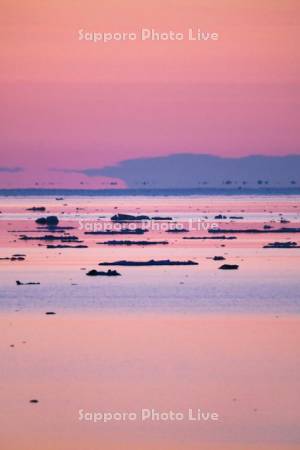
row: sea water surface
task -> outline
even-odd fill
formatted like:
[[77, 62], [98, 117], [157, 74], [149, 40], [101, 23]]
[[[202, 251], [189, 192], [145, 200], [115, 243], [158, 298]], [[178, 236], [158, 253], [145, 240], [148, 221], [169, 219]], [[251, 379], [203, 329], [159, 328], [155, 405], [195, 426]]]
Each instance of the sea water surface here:
[[[298, 313], [300, 309], [300, 279], [299, 274], [300, 248], [276, 249], [262, 248], [269, 243], [291, 241], [300, 244], [300, 232], [279, 233], [274, 231], [284, 227], [295, 228], [300, 226], [300, 204], [298, 195], [179, 195], [139, 195], [69, 196], [65, 197], [41, 196], [10, 196], [0, 197], [0, 258], [6, 258], [16, 254], [26, 254], [25, 261], [0, 260], [0, 309], [5, 310], [26, 310], [52, 308], [59, 309], [140, 311], [191, 312], [228, 312], [232, 313], [251, 312]], [[146, 261], [151, 259], [191, 260], [199, 264], [194, 266], [136, 267], [115, 267], [122, 275], [118, 277], [89, 277], [85, 274], [92, 269], [100, 270], [99, 263], [119, 260]], [[148, 231], [141, 235], [87, 235], [85, 231], [110, 229], [112, 216], [117, 213], [172, 218], [172, 220], [155, 220], [143, 225], [139, 222], [122, 226], [144, 227]], [[44, 236], [48, 234], [59, 236], [75, 235], [87, 248], [48, 249], [46, 240], [21, 240], [22, 235], [33, 237]], [[265, 226], [272, 227], [273, 233], [228, 233], [236, 239], [210, 239], [224, 234], [209, 233], [208, 228], [213, 226], [225, 229], [261, 229]], [[36, 226], [35, 218], [54, 214], [61, 220], [59, 225], [73, 228], [59, 233]], [[111, 240], [150, 241], [167, 241], [167, 244], [142, 246], [132, 245], [118, 245], [110, 246], [103, 243]], [[223, 271], [218, 268], [224, 263], [238, 264], [238, 270]], [[166, 230], [176, 226], [187, 229], [187, 232], [171, 233]], [[23, 282], [39, 282], [40, 285], [16, 286], [16, 280]], [[47, 208], [45, 213], [29, 211], [33, 206]], [[223, 256], [225, 261], [213, 261], [213, 256]], [[205, 237], [209, 239], [188, 239], [191, 237]]]
[[[4, 196], [0, 198], [0, 292], [0, 353], [1, 357], [0, 394], [2, 407], [0, 411], [0, 448], [6, 450], [117, 450], [121, 449], [142, 450], [297, 450], [300, 444], [299, 426], [300, 412], [298, 397], [300, 360], [299, 343], [300, 234], [293, 230], [282, 234], [275, 230], [285, 227], [294, 229], [300, 227], [298, 195], [127, 195], [65, 195], [50, 192], [47, 196], [35, 195]], [[142, 408], [152, 408], [160, 412], [173, 411], [187, 413], [188, 409], [216, 412], [220, 420], [213, 422], [168, 421], [100, 422], [79, 421], [79, 412], [131, 411], [139, 414]], [[123, 225], [149, 229], [142, 235], [88, 235], [85, 231], [112, 226], [111, 217], [118, 213], [171, 217], [170, 219]], [[121, 277], [90, 277], [85, 274], [103, 261], [123, 260], [146, 261], [151, 259], [192, 260], [199, 265], [183, 266], [116, 267]], [[23, 239], [22, 235], [38, 238], [49, 234], [58, 237], [76, 236], [87, 248], [47, 248], [49, 242], [42, 239]], [[271, 233], [225, 233], [235, 239], [209, 239], [214, 236], [225, 236], [224, 232], [215, 234], [196, 226], [203, 223], [227, 230], [266, 229]], [[46, 229], [35, 224], [36, 218], [56, 214], [65, 230]], [[167, 245], [106, 245], [112, 239], [136, 241], [168, 241]], [[275, 241], [296, 243], [293, 248], [263, 248]], [[222, 263], [238, 264], [238, 270], [220, 270]], [[175, 224], [188, 231], [176, 233], [166, 231]], [[23, 283], [39, 281], [39, 285], [16, 285], [17, 280]], [[43, 206], [46, 212], [34, 212], [27, 209]], [[224, 261], [214, 261], [213, 256], [224, 256]], [[21, 260], [11, 257], [22, 254]]]

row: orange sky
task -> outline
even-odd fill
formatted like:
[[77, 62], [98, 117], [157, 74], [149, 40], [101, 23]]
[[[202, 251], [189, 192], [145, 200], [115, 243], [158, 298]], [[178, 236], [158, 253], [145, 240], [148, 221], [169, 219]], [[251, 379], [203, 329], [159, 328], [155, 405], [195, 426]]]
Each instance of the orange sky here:
[[[6, 81], [24, 80], [29, 81], [105, 81], [112, 82], [136, 81], [257, 82], [294, 82], [298, 80], [297, 47], [300, 6], [298, 0], [218, 0], [213, 2], [209, 0], [153, 0], [149, 1], [131, 0], [88, 1], [66, 0], [39, 1], [35, 0], [2, 0], [1, 29], [1, 53], [5, 63], [1, 73], [1, 80]], [[78, 42], [77, 31], [81, 28], [93, 31], [135, 31], [143, 27], [154, 28], [161, 30], [185, 30], [190, 27], [199, 27], [204, 30], [215, 31], [220, 34], [220, 41], [217, 45], [182, 42], [159, 43], [155, 42], [114, 43], [104, 46]]]
[[[98, 167], [128, 158], [168, 154], [175, 152], [201, 152], [225, 155], [241, 155], [255, 153], [276, 154], [299, 153], [297, 105], [299, 100], [299, 65], [298, 54], [300, 5], [297, 0], [180, 0], [174, 1], [100, 0], [55, 0], [42, 2], [37, 0], [2, 0], [0, 52], [3, 64], [0, 76], [0, 93], [5, 103], [0, 114], [2, 151], [0, 167], [22, 166], [28, 171], [21, 183], [30, 183], [43, 172], [42, 181], [48, 177], [44, 172], [51, 167], [69, 168]], [[166, 42], [118, 42], [104, 43], [79, 42], [78, 29], [99, 32], [137, 32], [144, 27], [165, 31], [172, 30], [186, 33], [189, 27], [219, 33], [220, 39], [215, 42], [170, 41]], [[6, 184], [13, 178], [10, 173], [4, 176]]]

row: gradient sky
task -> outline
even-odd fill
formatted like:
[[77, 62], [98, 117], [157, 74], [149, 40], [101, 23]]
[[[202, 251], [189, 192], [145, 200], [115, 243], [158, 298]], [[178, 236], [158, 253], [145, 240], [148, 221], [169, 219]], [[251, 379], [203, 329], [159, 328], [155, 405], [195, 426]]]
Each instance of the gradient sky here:
[[[270, 154], [278, 155], [299, 153], [299, 42], [300, 4], [298, 0], [143, 0], [47, 0], [1, 0], [1, 34], [0, 47], [2, 63], [0, 78], [0, 91], [2, 106], [0, 113], [1, 145], [0, 168], [23, 167], [23, 172], [0, 172], [0, 187], [41, 185], [77, 186], [82, 180], [88, 188], [105, 186], [106, 180], [91, 178], [76, 174], [62, 174], [48, 169], [100, 167], [130, 158], [166, 155], [178, 152], [209, 153], [225, 156], [241, 156], [251, 154]], [[137, 31], [143, 27], [156, 28], [162, 31], [172, 30], [185, 32], [189, 27], [220, 33], [220, 40], [216, 42], [116, 42], [105, 44], [78, 41], [78, 28], [93, 31]]]

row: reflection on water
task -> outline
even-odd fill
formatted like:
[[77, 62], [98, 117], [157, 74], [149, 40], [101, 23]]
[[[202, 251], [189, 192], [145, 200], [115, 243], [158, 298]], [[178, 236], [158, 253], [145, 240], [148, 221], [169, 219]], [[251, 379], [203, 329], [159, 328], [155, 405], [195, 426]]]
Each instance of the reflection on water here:
[[[234, 240], [183, 239], [183, 235], [159, 229], [149, 231], [141, 237], [147, 240], [167, 240], [169, 244], [150, 246], [109, 246], [104, 244], [108, 236], [86, 235], [79, 225], [81, 220], [107, 220], [117, 212], [134, 214], [167, 215], [180, 223], [190, 220], [216, 221], [224, 228], [300, 227], [299, 197], [194, 197], [100, 197], [71, 197], [59, 202], [52, 198], [2, 198], [0, 202], [0, 259], [0, 280], [1, 377], [0, 450], [154, 450], [297, 450], [300, 444], [299, 426], [300, 412], [298, 399], [300, 359], [299, 346], [300, 331], [299, 322], [299, 249], [263, 249], [268, 242], [299, 242], [299, 233], [239, 234]], [[91, 423], [78, 420], [79, 410], [98, 412], [108, 411], [137, 412], [143, 408], [153, 408], [159, 412], [197, 410], [216, 412], [221, 419], [215, 422], [166, 421]], [[42, 236], [56, 231], [38, 230], [34, 220], [42, 214], [26, 211], [31, 206], [46, 206], [46, 214], [58, 214], [61, 225], [75, 228], [65, 232], [76, 236], [89, 248], [79, 249], [49, 249], [45, 240], [20, 240], [20, 235]], [[134, 261], [168, 259], [175, 261], [190, 260], [197, 262], [195, 266], [118, 267], [121, 277], [86, 277], [86, 271], [98, 268], [98, 262], [124, 260]], [[238, 264], [238, 270], [218, 270], [223, 261], [212, 260], [213, 256], [223, 256], [227, 264]], [[191, 230], [186, 236], [210, 237], [206, 230]], [[16, 285], [16, 280], [41, 283], [39, 285]], [[25, 255], [24, 260], [9, 260], [16, 253]], [[138, 240], [140, 236], [128, 236], [128, 240]], [[214, 219], [221, 215], [227, 218]]]
[[[131, 311], [216, 312], [238, 313], [243, 312], [273, 312], [298, 313], [300, 300], [299, 249], [263, 249], [264, 245], [275, 241], [299, 243], [300, 233], [238, 234], [233, 240], [219, 239], [184, 239], [188, 237], [209, 238], [214, 237], [204, 229], [191, 230], [187, 233], [167, 233], [164, 227], [176, 224], [185, 226], [203, 221], [210, 225], [214, 223], [222, 228], [252, 228], [261, 229], [266, 226], [272, 229], [283, 227], [300, 227], [299, 210], [299, 196], [252, 196], [128, 197], [67, 197], [60, 202], [51, 197], [9, 197], [1, 199], [0, 233], [1, 257], [7, 257], [17, 252], [26, 254], [25, 261], [0, 261], [1, 270], [0, 279], [2, 286], [0, 294], [0, 309], [5, 310], [43, 308], [47, 305], [57, 308], [96, 309]], [[153, 221], [154, 227], [142, 236], [85, 235], [86, 225], [111, 224], [110, 218], [117, 213], [142, 214], [152, 217], [163, 216], [172, 217], [172, 221]], [[44, 214], [56, 214], [60, 219], [60, 224], [74, 228], [65, 232], [65, 236], [73, 235], [89, 248], [77, 249], [48, 249], [46, 241], [32, 240], [20, 240], [21, 234], [35, 238], [49, 234], [59, 236], [63, 234], [37, 229], [35, 219]], [[151, 259], [192, 260], [198, 262], [198, 266], [184, 267], [122, 267], [119, 271], [122, 276], [108, 279], [86, 277], [86, 271], [97, 268], [100, 261], [112, 261], [121, 259], [138, 261]], [[167, 245], [144, 246], [104, 245], [111, 239], [138, 241], [168, 241]], [[219, 270], [221, 262], [211, 260], [215, 255], [225, 257], [226, 263], [239, 265], [239, 270], [226, 272]], [[18, 279], [26, 281], [39, 281], [42, 285], [17, 287], [15, 283]], [[46, 213], [27, 211], [32, 206], [46, 206]]]
[[[129, 314], [120, 316], [97, 313], [55, 315], [10, 313], [1, 317], [2, 342], [2, 371], [1, 380], [6, 389], [1, 391], [2, 407], [0, 412], [2, 448], [13, 450], [52, 449], [63, 450], [139, 448], [218, 449], [293, 449], [300, 441], [298, 422], [300, 415], [298, 397], [300, 360], [299, 345], [300, 331], [299, 318], [267, 316], [223, 316]], [[138, 411], [142, 408], [153, 408], [159, 411], [186, 411], [190, 408], [216, 412], [221, 416], [218, 422], [175, 422], [147, 421], [96, 423], [78, 422], [79, 411]], [[40, 401], [36, 405], [28, 403], [32, 397]]]

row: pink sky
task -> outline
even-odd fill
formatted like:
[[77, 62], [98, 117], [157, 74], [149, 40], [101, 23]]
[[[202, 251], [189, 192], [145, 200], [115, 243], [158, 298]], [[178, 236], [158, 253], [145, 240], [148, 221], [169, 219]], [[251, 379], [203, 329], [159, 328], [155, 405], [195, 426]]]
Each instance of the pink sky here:
[[[300, 5], [297, 0], [287, 0], [280, 2], [273, 0], [181, 0], [175, 1], [99, 0], [55, 0], [44, 2], [33, 0], [7, 0], [2, 3], [0, 48], [3, 65], [0, 76], [0, 92], [3, 104], [0, 114], [1, 140], [1, 154], [0, 167], [24, 166], [24, 172], [18, 175], [1, 173], [0, 186], [32, 186], [36, 180], [45, 186], [51, 181], [58, 185], [77, 186], [81, 179], [91, 187], [100, 185], [100, 180], [74, 175], [53, 174], [48, 168], [74, 168], [99, 167], [125, 159], [182, 152], [209, 153], [226, 156], [239, 156], [258, 153], [275, 154], [299, 153], [299, 84], [299, 65], [298, 54]], [[220, 33], [220, 40], [216, 42], [116, 42], [105, 44], [78, 41], [78, 29], [83, 28], [92, 31], [137, 31], [143, 27], [156, 28], [161, 31], [172, 30], [185, 32], [189, 27]]]

